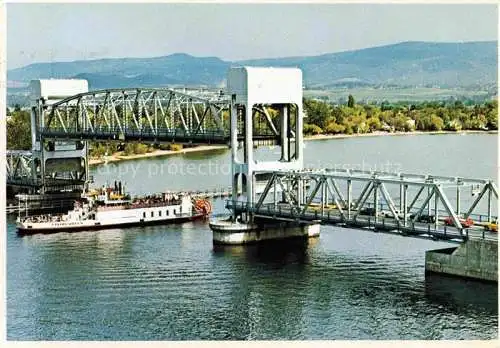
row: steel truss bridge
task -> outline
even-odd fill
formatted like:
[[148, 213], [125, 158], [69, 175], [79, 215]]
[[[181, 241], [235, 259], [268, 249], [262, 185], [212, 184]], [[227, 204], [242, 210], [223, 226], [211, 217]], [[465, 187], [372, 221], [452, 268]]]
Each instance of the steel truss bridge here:
[[[48, 100], [39, 98], [31, 109], [35, 115], [35, 139], [43, 144], [49, 141], [138, 141], [155, 143], [162, 142], [200, 144], [230, 144], [230, 100], [220, 90], [153, 88], [100, 89], [67, 97], [50, 96]], [[52, 178], [36, 171], [35, 157], [32, 151], [8, 151], [7, 152], [7, 185], [31, 189], [46, 187], [55, 190], [81, 186], [84, 182], [78, 178]], [[253, 107], [254, 127], [254, 139], [257, 144], [275, 145], [280, 142], [278, 127], [272, 117], [273, 113], [268, 105], [259, 104]], [[238, 138], [242, 140], [245, 128], [243, 113], [238, 110], [241, 115], [238, 119]]]
[[77, 177], [47, 177], [42, 182], [41, 173], [36, 172], [36, 167], [35, 160], [31, 151], [17, 150], [6, 150], [6, 181], [7, 185], [14, 186], [22, 188], [31, 189], [39, 188], [43, 185], [53, 191], [78, 189], [85, 181]]
[[6, 153], [6, 174], [7, 184], [16, 182], [20, 185], [28, 181], [32, 178], [33, 172], [33, 157], [31, 151], [15, 150], [8, 150]]
[[[38, 139], [104, 140], [158, 142], [170, 142], [200, 144], [228, 144], [230, 140], [229, 115], [230, 111], [230, 99], [220, 91], [155, 88], [130, 88], [126, 89], [115, 89], [97, 90], [68, 97], [49, 105], [41, 101], [38, 106], [39, 124]], [[256, 120], [254, 127], [254, 140], [278, 141], [278, 132], [266, 105], [256, 105], [253, 110]], [[243, 139], [244, 124], [241, 120], [239, 139]]]
[[[468, 238], [497, 238], [496, 233], [487, 232], [482, 224], [496, 220], [496, 216], [492, 216], [492, 211], [497, 211], [498, 197], [498, 189], [493, 181], [453, 177], [342, 170], [321, 169], [290, 172], [278, 171], [258, 173], [270, 177], [264, 190], [256, 203], [252, 204], [243, 201], [227, 200], [226, 208], [233, 210], [236, 216], [243, 214], [251, 214], [258, 219], [269, 219], [302, 223], [316, 223], [364, 228], [391, 233], [436, 239], [462, 241]], [[461, 223], [468, 218], [475, 220], [475, 226], [468, 228]], [[480, 208], [485, 209], [487, 215], [481, 215], [474, 213]]]

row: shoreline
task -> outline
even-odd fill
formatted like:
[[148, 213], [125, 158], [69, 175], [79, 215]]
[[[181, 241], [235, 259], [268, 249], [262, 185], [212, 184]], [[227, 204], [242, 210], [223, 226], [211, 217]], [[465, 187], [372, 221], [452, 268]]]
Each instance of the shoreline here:
[[118, 152], [104, 158], [89, 158], [89, 166], [94, 166], [111, 162], [115, 162], [131, 160], [147, 158], [156, 157], [178, 155], [186, 153], [195, 152], [200, 152], [217, 150], [229, 148], [224, 145], [202, 145], [190, 148], [186, 148], [178, 151], [170, 150], [155, 150], [155, 151], [143, 154], [123, 155], [122, 152]]
[[498, 134], [497, 130], [488, 131], [474, 130], [465, 130], [461, 131], [426, 131], [396, 132], [391, 132], [377, 131], [369, 133], [353, 134], [329, 134], [325, 135], [323, 134], [304, 137], [304, 141], [334, 139], [354, 138], [361, 137], [389, 136], [399, 136], [422, 135], [429, 135], [464, 134]]
[[[202, 152], [225, 149], [229, 149], [229, 146], [223, 145], [202, 145], [184, 149], [178, 151], [168, 150], [156, 150], [145, 154], [123, 155], [122, 152], [118, 152], [104, 158], [89, 158], [89, 166], [96, 166], [110, 162], [115, 162], [139, 159], [155, 157], [178, 155], [186, 153]], [[354, 134], [343, 134], [315, 135], [304, 137], [304, 141], [309, 141], [335, 139], [341, 139], [363, 137], [394, 136], [425, 135], [464, 134], [498, 134], [498, 130], [491, 131], [469, 130], [462, 131], [423, 131], [401, 132], [388, 132], [378, 131], [370, 133]]]

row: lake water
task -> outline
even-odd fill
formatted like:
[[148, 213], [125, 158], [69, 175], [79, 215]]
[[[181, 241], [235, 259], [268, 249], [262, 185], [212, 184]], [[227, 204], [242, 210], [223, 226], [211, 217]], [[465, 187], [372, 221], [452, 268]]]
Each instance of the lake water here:
[[[396, 339], [491, 339], [497, 337], [498, 324], [497, 285], [435, 276], [426, 279], [424, 275], [425, 250], [450, 246], [445, 243], [332, 227], [322, 226], [320, 238], [305, 242], [291, 241], [259, 245], [214, 248], [207, 222], [199, 222], [176, 225], [17, 237], [13, 217], [7, 221], [7, 339], [12, 340], [171, 340]], [[306, 166], [350, 168], [497, 179], [497, 135], [471, 134], [466, 135], [425, 135], [353, 138], [305, 142]], [[223, 150], [217, 152], [197, 153], [104, 165], [92, 169], [96, 185], [122, 180], [133, 195], [172, 190], [191, 190], [226, 187], [230, 184], [230, 152]], [[278, 149], [261, 148], [257, 150], [261, 158], [273, 157]], [[218, 199], [214, 204], [216, 213], [224, 212], [224, 202]]]

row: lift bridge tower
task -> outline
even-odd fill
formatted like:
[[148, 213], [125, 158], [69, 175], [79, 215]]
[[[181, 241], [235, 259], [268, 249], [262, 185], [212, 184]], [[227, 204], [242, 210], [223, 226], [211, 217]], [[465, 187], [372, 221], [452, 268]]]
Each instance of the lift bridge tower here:
[[[36, 187], [33, 193], [44, 195], [63, 191], [78, 194], [83, 190], [89, 179], [88, 170], [88, 147], [86, 141], [45, 139], [41, 134], [48, 116], [46, 111], [51, 105], [76, 94], [88, 92], [88, 84], [86, 80], [69, 80], [48, 79], [44, 80], [32, 80], [30, 84], [31, 120], [32, 152], [32, 180]], [[71, 117], [68, 112], [66, 115], [52, 115], [56, 117]]]
[[[294, 68], [239, 67], [230, 69], [228, 73], [228, 92], [231, 97], [231, 133], [232, 165], [232, 205], [242, 204], [250, 208], [256, 203], [257, 182], [265, 182], [271, 171], [295, 171], [303, 169], [303, 111], [302, 70]], [[319, 233], [319, 225], [306, 226], [264, 223], [256, 220], [250, 210], [244, 211], [233, 209], [231, 221], [216, 221], [211, 223], [214, 243], [237, 244], [276, 238], [276, 235], [307, 235]], [[255, 156], [254, 139], [255, 127], [253, 110], [263, 110], [270, 109], [279, 112], [273, 123], [278, 129], [279, 159], [258, 161]], [[275, 186], [274, 195], [280, 194]], [[241, 145], [243, 151], [238, 151]], [[299, 188], [299, 192], [305, 191]]]

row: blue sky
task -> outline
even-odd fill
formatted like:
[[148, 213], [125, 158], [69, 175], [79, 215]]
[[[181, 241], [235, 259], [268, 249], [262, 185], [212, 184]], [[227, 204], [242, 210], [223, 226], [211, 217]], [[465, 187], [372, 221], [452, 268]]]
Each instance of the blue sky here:
[[118, 57], [147, 57], [167, 55], [180, 52], [198, 56], [215, 56], [227, 60], [236, 60], [257, 58], [314, 55], [375, 46], [405, 41], [434, 41], [445, 42], [498, 40], [498, 12], [495, 5], [428, 5], [374, 4], [369, 5], [333, 4], [112, 4], [9, 4], [7, 6], [7, 64], [10, 69], [37, 62], [62, 61]]

